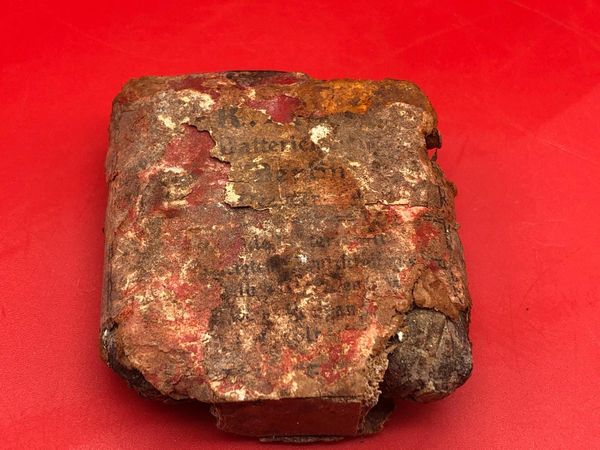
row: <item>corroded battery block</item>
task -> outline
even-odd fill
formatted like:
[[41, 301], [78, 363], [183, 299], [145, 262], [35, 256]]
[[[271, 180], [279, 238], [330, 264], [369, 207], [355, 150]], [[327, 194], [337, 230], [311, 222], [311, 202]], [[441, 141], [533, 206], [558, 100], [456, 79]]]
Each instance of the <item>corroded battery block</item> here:
[[106, 222], [106, 251], [101, 341], [103, 358], [143, 395], [165, 399], [190, 399], [210, 403], [222, 429], [252, 436], [303, 441], [366, 434], [380, 429], [391, 408], [393, 398], [435, 399], [444, 396], [466, 381], [472, 367], [467, 331], [470, 302], [453, 205], [455, 192], [427, 151], [440, 146], [435, 114], [427, 98], [414, 84], [403, 81], [314, 80], [301, 73], [259, 72], [230, 72], [172, 77], [145, 78], [129, 81], [114, 101], [107, 168], [109, 199]]

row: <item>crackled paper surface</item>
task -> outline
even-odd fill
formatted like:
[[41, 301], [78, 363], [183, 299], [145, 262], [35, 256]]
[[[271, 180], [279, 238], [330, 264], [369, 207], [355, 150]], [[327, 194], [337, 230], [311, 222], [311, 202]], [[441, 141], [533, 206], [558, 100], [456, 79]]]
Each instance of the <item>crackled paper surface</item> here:
[[175, 399], [190, 398], [215, 404], [301, 398], [333, 398], [356, 404], [357, 430], [371, 406], [376, 405], [388, 363], [388, 354], [402, 342], [405, 313], [416, 307], [434, 310], [453, 320], [468, 310], [469, 302], [453, 210], [454, 190], [428, 155], [427, 147], [437, 145], [436, 117], [426, 97], [412, 83], [395, 81], [316, 81], [302, 74], [233, 72], [168, 78], [149, 78], [131, 81], [115, 101], [107, 166], [110, 194], [107, 218], [103, 344], [105, 357], [124, 374], [137, 379], [138, 388]]

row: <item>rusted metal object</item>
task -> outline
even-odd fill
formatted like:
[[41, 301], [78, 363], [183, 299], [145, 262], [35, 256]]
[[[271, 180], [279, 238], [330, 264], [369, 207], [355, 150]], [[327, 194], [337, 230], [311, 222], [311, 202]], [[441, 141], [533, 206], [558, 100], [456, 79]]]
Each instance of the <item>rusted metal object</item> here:
[[467, 336], [470, 302], [453, 205], [455, 191], [426, 150], [441, 145], [434, 112], [427, 98], [414, 84], [403, 81], [314, 80], [304, 74], [273, 72], [231, 72], [143, 79], [130, 81], [114, 101], [107, 168], [109, 199], [106, 222], [106, 250], [101, 342], [103, 359], [143, 395], [163, 399], [189, 399], [211, 403], [221, 429], [254, 436], [302, 441], [368, 434], [379, 430], [392, 407], [391, 398], [412, 398], [424, 401], [445, 396], [465, 381], [471, 370], [470, 344]]

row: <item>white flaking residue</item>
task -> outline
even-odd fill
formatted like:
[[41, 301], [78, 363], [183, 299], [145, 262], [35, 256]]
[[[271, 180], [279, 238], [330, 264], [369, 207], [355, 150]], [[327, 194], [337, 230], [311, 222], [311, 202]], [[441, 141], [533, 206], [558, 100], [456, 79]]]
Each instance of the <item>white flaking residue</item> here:
[[[401, 167], [397, 170], [403, 175], [404, 180], [413, 185], [415, 185], [422, 181], [426, 181], [428, 177], [427, 173], [422, 170], [416, 170], [412, 168], [408, 167]], [[407, 147], [409, 147], [413, 144], [407, 143], [402, 143]]]
[[300, 259], [301, 263], [305, 264], [306, 263], [308, 259], [306, 255], [302, 254], [299, 254], [298, 257]]
[[292, 395], [296, 393], [298, 389], [298, 383], [294, 380], [297, 376], [295, 371], [290, 371], [285, 374], [282, 378], [283, 383], [288, 386], [288, 388], [291, 392]]
[[167, 209], [174, 208], [181, 208], [185, 207], [189, 204], [188, 203], [186, 199], [181, 199], [177, 200], [163, 201], [162, 204], [163, 208]]
[[231, 205], [237, 204], [240, 198], [240, 196], [235, 192], [234, 188], [234, 184], [230, 182], [229, 181], [226, 185], [225, 190], [225, 202]]
[[[255, 110], [260, 112], [267, 116], [271, 121], [272, 119], [272, 118], [270, 114], [268, 113], [267, 109], [263, 108], [254, 108]], [[275, 121], [273, 121], [276, 123], [279, 123]]]
[[136, 271], [129, 273], [126, 277], [124, 287], [123, 285], [123, 290], [128, 290], [131, 285], [133, 282], [133, 281], [137, 276], [137, 271]]
[[402, 331], [398, 331], [397, 336], [399, 341], [402, 341], [404, 337], [404, 333]]
[[208, 94], [200, 92], [190, 89], [185, 89], [180, 92], [179, 98], [185, 103], [192, 103], [204, 111], [210, 111], [212, 107], [215, 103], [212, 97]]
[[320, 141], [328, 137], [332, 130], [328, 125], [323, 124], [319, 124], [314, 127], [310, 130], [310, 138], [312, 142], [316, 145], [322, 150], [327, 153], [329, 152], [329, 148], [320, 144]]
[[360, 353], [363, 358], [368, 356], [371, 352], [376, 340], [376, 338], [380, 329], [375, 321], [372, 321], [368, 326], [366, 330], [362, 334], [358, 340], [358, 344], [357, 347]]
[[157, 174], [162, 171], [163, 172], [168, 172], [176, 174], [185, 174], [186, 172], [184, 168], [177, 166], [167, 166], [163, 164], [157, 164], [139, 173], [138, 178], [145, 183], [149, 181], [151, 177]]
[[163, 124], [166, 127], [172, 130], [176, 129], [177, 124], [168, 116], [160, 114], [157, 117]]
[[190, 259], [188, 259], [182, 266], [180, 274], [182, 279], [187, 279], [188, 275], [189, 268], [194, 264], [195, 260], [192, 258]]
[[249, 313], [245, 298], [243, 297], [239, 297], [237, 301], [238, 311], [239, 309], [238, 318], [238, 319], [243, 320], [247, 318]]
[[218, 380], [209, 381], [210, 386], [213, 392], [218, 393], [218, 395], [231, 400], [244, 401], [247, 393], [246, 388], [237, 389], [233, 389], [228, 391], [221, 391], [222, 382]]
[[247, 227], [248, 232], [253, 235], [259, 237], [269, 236], [270, 234], [267, 230], [253, 226], [252, 227], [251, 225]]
[[392, 205], [390, 206], [393, 210], [395, 214], [401, 218], [403, 222], [412, 222], [416, 220], [416, 218], [423, 214], [429, 208], [421, 206], [408, 207]]
[[394, 102], [389, 105], [389, 108], [399, 109], [399, 111], [395, 113], [398, 114], [404, 119], [402, 120], [407, 120], [411, 122], [415, 122], [416, 120], [415, 116], [419, 116], [422, 114], [420, 108], [403, 102]]
[[169, 172], [179, 174], [186, 173], [186, 171], [183, 167], [177, 166], [159, 166], [159, 169], [165, 172]]

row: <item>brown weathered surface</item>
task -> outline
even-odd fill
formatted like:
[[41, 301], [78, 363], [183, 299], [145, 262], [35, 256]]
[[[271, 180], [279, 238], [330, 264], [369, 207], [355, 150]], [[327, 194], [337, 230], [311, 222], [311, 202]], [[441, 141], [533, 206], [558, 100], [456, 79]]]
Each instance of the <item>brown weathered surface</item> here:
[[317, 81], [299, 73], [231, 72], [166, 78], [146, 78], [130, 81], [114, 101], [107, 171], [109, 198], [106, 225], [106, 261], [101, 338], [103, 358], [144, 395], [166, 399], [191, 399], [212, 403], [220, 428], [244, 434], [296, 440], [364, 434], [379, 430], [391, 407], [379, 395], [427, 400], [443, 396], [462, 384], [470, 373], [471, 361], [467, 332], [470, 301], [453, 207], [454, 190], [426, 150], [439, 145], [435, 113], [417, 86], [405, 81]]

